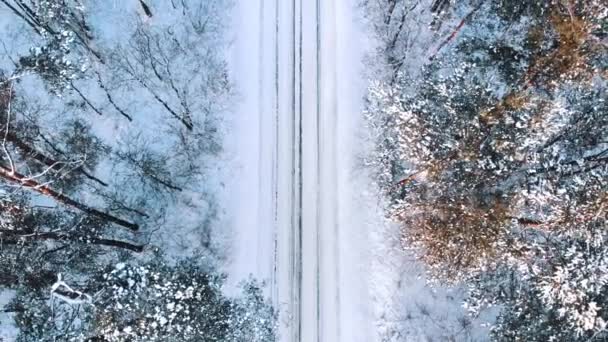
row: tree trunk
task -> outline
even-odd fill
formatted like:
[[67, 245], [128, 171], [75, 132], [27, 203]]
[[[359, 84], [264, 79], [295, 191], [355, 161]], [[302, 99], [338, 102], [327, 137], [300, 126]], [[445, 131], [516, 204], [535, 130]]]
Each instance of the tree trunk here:
[[[7, 141], [11, 142], [25, 154], [29, 155], [34, 159], [44, 165], [48, 166], [54, 170], [59, 170], [61, 163], [51, 158], [36, 150], [24, 142], [13, 133], [9, 131], [6, 136]], [[103, 186], [107, 186], [108, 184], [97, 178], [89, 173], [81, 166], [75, 169], [82, 174], [87, 178], [94, 181]]]
[[463, 18], [459, 24], [452, 32], [438, 47], [435, 51], [429, 58], [429, 60], [433, 60], [438, 54], [444, 46], [445, 46], [453, 40], [471, 17], [480, 9], [483, 4], [483, 1], [472, 10]]
[[57, 241], [80, 242], [103, 246], [119, 248], [128, 250], [139, 253], [143, 251], [144, 247], [143, 245], [137, 245], [129, 242], [111, 239], [95, 237], [84, 237], [76, 235], [71, 235], [48, 232], [33, 233], [20, 235], [23, 232], [9, 230], [7, 231], [0, 230], [0, 233], [7, 233], [7, 236], [3, 236], [3, 243], [10, 244], [16, 244], [24, 240], [53, 240]]
[[56, 191], [47, 186], [16, 172], [11, 172], [11, 170], [0, 164], [0, 177], [1, 177], [9, 181], [31, 189], [39, 193], [52, 198], [59, 202], [77, 209], [106, 221], [119, 225], [132, 231], [136, 231], [139, 229], [139, 225], [122, 219], [90, 207]]

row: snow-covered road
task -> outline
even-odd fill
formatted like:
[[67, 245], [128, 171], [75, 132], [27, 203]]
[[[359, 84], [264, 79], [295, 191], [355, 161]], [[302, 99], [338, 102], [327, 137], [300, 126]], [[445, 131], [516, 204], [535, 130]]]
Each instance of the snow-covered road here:
[[250, 273], [270, 281], [268, 294], [280, 311], [281, 341], [372, 342], [370, 320], [366, 318], [369, 308], [369, 298], [366, 281], [364, 248], [366, 241], [362, 226], [357, 221], [354, 186], [350, 182], [356, 148], [352, 146], [360, 115], [363, 90], [360, 74], [362, 36], [358, 38], [354, 23], [353, 5], [347, 0], [326, 1], [290, 0], [244, 0], [237, 4], [234, 53], [231, 65], [243, 98], [238, 111], [240, 115], [235, 136], [239, 137], [237, 152], [244, 172], [233, 185], [237, 190], [235, 203], [237, 235], [231, 275], [238, 278]]

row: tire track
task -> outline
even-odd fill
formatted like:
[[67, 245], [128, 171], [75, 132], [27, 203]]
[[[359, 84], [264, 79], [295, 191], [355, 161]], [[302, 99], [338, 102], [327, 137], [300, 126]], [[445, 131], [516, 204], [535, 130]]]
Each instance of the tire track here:
[[[340, 342], [340, 314], [338, 220], [337, 171], [336, 144], [337, 124], [335, 119], [336, 105], [334, 97], [336, 93], [335, 54], [330, 42], [324, 41], [326, 33], [334, 35], [335, 26], [333, 4], [330, 8], [320, 0], [291, 0], [286, 7], [280, 8], [281, 0], [273, 0], [276, 5], [276, 21], [273, 34], [278, 36], [275, 47], [276, 63], [274, 73], [277, 102], [276, 113], [276, 144], [289, 146], [275, 146], [277, 183], [286, 180], [286, 184], [276, 186], [276, 211], [277, 247], [275, 255], [278, 305], [286, 304], [282, 314], [285, 325], [282, 329], [282, 342]], [[288, 95], [289, 99], [280, 98]]]
[[315, 98], [316, 102], [316, 178], [316, 205], [315, 238], [315, 250], [316, 254], [315, 263], [316, 281], [315, 285], [316, 301], [316, 320], [317, 342], [321, 342], [323, 334], [321, 320], [321, 267], [320, 263], [322, 259], [322, 251], [320, 231], [322, 224], [322, 201], [321, 190], [322, 172], [321, 168], [322, 162], [321, 158], [322, 152], [321, 129], [320, 125], [321, 121], [321, 55], [322, 57], [320, 8], [321, 0], [316, 0], [315, 18], [316, 58], [316, 94]]

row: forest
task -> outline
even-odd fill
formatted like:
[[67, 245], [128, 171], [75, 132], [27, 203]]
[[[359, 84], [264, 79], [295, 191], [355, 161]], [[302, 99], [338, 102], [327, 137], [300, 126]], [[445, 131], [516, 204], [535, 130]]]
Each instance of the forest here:
[[430, 283], [463, 286], [468, 290], [464, 305], [474, 318], [490, 306], [499, 310], [491, 331], [492, 341], [603, 341], [608, 339], [608, 247], [607, 243], [608, 137], [607, 75], [608, 59], [608, 9], [602, 0], [548, 0], [544, 1], [486, 0], [449, 1], [371, 0], [362, 2], [379, 43], [373, 55], [384, 62], [373, 69], [366, 104], [366, 115], [377, 145], [368, 162], [377, 168], [377, 181], [388, 201], [387, 216], [401, 227], [401, 243], [404, 249], [412, 249], [427, 268]]
[[608, 342], [608, 4], [603, 0], [167, 0], [0, 0], [0, 342], [382, 342], [453, 341]]
[[226, 256], [212, 236], [222, 222], [215, 191], [221, 184], [216, 174], [222, 148], [223, 120], [233, 96], [224, 54], [227, 44], [225, 32], [230, 3], [222, 0], [113, 2], [69, 0], [2, 0], [0, 4], [2, 21], [0, 80], [0, 156], [0, 296], [9, 300], [3, 310], [2, 331], [13, 325], [17, 341], [274, 341], [274, 310], [261, 293], [261, 282], [245, 279], [238, 296], [227, 296], [223, 288], [225, 277], [217, 267]]

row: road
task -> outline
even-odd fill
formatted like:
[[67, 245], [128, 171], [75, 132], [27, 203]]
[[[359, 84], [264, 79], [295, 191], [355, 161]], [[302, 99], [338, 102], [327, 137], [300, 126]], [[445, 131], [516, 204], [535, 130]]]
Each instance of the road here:
[[245, 98], [239, 111], [244, 115], [239, 132], [242, 139], [243, 166], [249, 171], [241, 177], [237, 205], [241, 214], [236, 223], [240, 230], [236, 245], [235, 272], [242, 275], [251, 272], [258, 277], [269, 279], [269, 295], [280, 312], [280, 328], [281, 342], [341, 342], [372, 341], [367, 334], [368, 327], [361, 323], [365, 305], [365, 283], [352, 252], [354, 236], [350, 218], [352, 190], [348, 188], [349, 171], [352, 165], [351, 130], [354, 124], [353, 117], [360, 108], [355, 108], [349, 103], [361, 101], [351, 99], [352, 78], [358, 75], [344, 59], [358, 57], [347, 47], [353, 38], [349, 37], [350, 5], [347, 0], [243, 0], [238, 6], [238, 19], [235, 71]]

